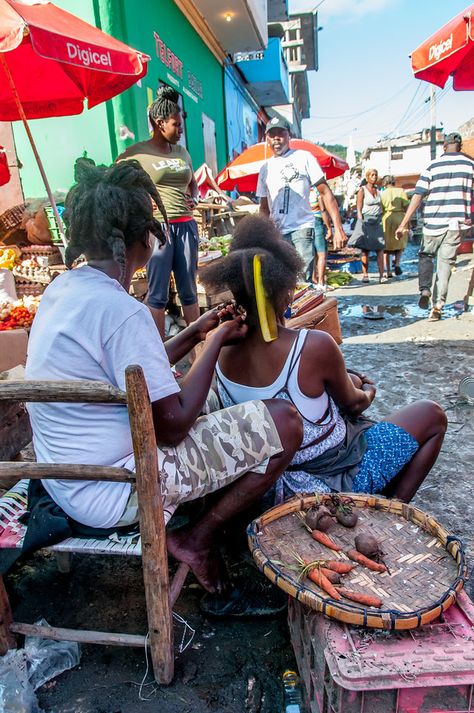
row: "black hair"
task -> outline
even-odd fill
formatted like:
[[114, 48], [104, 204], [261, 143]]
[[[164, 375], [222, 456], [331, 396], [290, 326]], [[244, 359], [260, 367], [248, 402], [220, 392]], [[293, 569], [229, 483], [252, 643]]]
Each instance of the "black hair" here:
[[392, 175], [387, 175], [383, 177], [383, 186], [395, 186], [396, 184], [396, 180], [394, 176]]
[[247, 321], [250, 327], [258, 324], [253, 275], [253, 257], [259, 254], [261, 261], [262, 281], [269, 300], [278, 316], [284, 312], [288, 303], [288, 293], [296, 288], [298, 276], [302, 271], [303, 263], [293, 246], [285, 241], [273, 221], [262, 216], [247, 216], [241, 220], [235, 230], [228, 255], [215, 260], [199, 272], [199, 278], [202, 283], [218, 290], [230, 289], [234, 298], [247, 312]]
[[179, 104], [179, 93], [171, 87], [164, 85], [157, 90], [157, 98], [154, 100], [149, 109], [149, 118], [153, 128], [159, 120], [166, 120], [173, 115], [181, 112]]
[[77, 258], [83, 254], [96, 258], [112, 257], [119, 265], [122, 277], [125, 269], [126, 249], [151, 231], [162, 243], [165, 238], [161, 224], [153, 218], [152, 198], [167, 221], [166, 213], [156, 187], [148, 174], [136, 160], [126, 160], [108, 167], [103, 165], [96, 166], [91, 160], [81, 158], [76, 161], [74, 171], [77, 182], [66, 196], [64, 217], [67, 229], [68, 244], [65, 254], [65, 264], [70, 269]]

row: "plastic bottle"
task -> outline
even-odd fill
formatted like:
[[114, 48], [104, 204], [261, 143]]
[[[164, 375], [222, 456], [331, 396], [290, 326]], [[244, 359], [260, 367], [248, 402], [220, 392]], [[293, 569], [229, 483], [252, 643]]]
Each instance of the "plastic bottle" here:
[[284, 713], [302, 713], [303, 708], [302, 707], [303, 701], [300, 677], [294, 670], [286, 670], [282, 676], [284, 691]]

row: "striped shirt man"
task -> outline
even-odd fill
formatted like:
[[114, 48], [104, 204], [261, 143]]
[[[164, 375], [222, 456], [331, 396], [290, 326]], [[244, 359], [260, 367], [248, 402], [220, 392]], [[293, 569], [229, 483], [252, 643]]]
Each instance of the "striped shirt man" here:
[[455, 231], [471, 228], [465, 221], [471, 221], [473, 217], [474, 177], [474, 161], [465, 154], [456, 151], [445, 153], [430, 163], [426, 169], [420, 176], [415, 189], [415, 193], [424, 199], [424, 221], [423, 232], [427, 235], [441, 235], [448, 230]]

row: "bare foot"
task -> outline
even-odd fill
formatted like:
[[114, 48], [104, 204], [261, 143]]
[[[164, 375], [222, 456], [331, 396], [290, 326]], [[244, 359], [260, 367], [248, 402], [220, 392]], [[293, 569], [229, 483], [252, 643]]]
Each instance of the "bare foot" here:
[[179, 530], [180, 531], [167, 533], [167, 549], [175, 559], [188, 565], [198, 581], [207, 592], [222, 594], [228, 589], [229, 585], [228, 575], [222, 558], [217, 548], [212, 546], [199, 548], [199, 544], [193, 536], [191, 531]]

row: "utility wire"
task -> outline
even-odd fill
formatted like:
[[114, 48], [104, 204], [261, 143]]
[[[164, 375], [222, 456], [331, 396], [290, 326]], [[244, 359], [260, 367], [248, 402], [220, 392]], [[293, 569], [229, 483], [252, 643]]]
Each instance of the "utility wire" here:
[[382, 102], [375, 105], [363, 111], [352, 114], [332, 116], [320, 116], [312, 115], [308, 118], [319, 120], [327, 120], [347, 118], [349, 119], [358, 117], [370, 112], [388, 103], [401, 93], [408, 87], [412, 80], [409, 80], [403, 87], [394, 94], [387, 99]]

